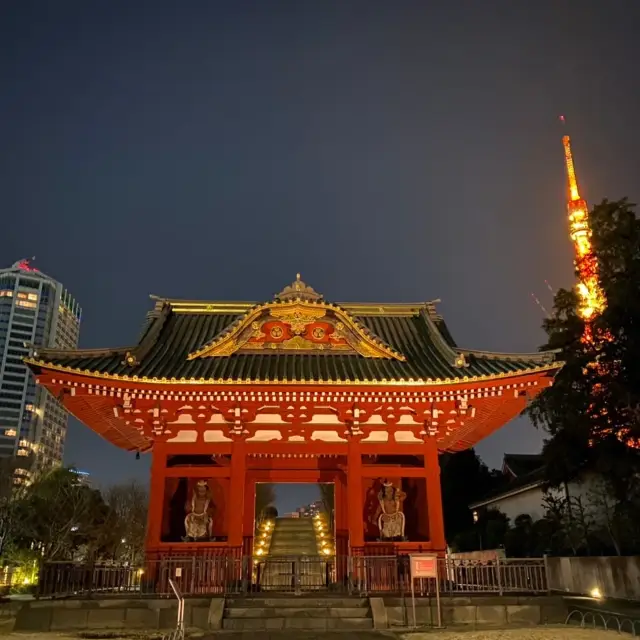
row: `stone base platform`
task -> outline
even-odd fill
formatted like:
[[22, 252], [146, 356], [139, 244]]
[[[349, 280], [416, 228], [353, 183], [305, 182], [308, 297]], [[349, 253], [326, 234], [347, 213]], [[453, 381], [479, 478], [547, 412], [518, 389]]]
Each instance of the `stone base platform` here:
[[[45, 600], [25, 602], [22, 608], [18, 611], [13, 631], [47, 631], [128, 630], [169, 630], [175, 628], [177, 620], [177, 601], [168, 599], [109, 599], [76, 600], [72, 599], [58, 600]], [[193, 598], [185, 600], [185, 627], [206, 630], [217, 630], [221, 628], [224, 605], [224, 598]]]
[[[185, 600], [185, 628], [204, 631], [238, 631], [255, 632], [283, 630], [310, 630], [317, 631], [340, 630], [401, 630], [413, 626], [412, 598], [390, 597], [353, 598], [346, 596], [306, 596], [227, 598], [193, 598]], [[104, 599], [88, 600], [46, 600], [25, 602], [17, 614], [14, 630], [21, 632], [69, 631], [168, 630], [176, 627], [177, 601], [168, 599]], [[470, 596], [470, 597], [442, 597], [443, 625], [470, 628], [527, 626], [564, 623], [567, 615], [567, 608], [561, 596]], [[434, 627], [437, 623], [436, 598], [416, 598], [416, 622], [419, 627]]]
[[[563, 624], [566, 618], [567, 608], [562, 596], [489, 596], [441, 597], [442, 621], [443, 626], [466, 626], [489, 627], [525, 626], [545, 624]], [[370, 598], [375, 629], [387, 629], [412, 627], [414, 623], [411, 597]], [[437, 626], [436, 597], [423, 598], [416, 596], [416, 626]]]

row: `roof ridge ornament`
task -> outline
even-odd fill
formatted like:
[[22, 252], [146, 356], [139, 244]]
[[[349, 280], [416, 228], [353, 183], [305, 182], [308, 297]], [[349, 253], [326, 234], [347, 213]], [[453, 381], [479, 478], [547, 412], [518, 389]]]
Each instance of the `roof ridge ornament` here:
[[301, 280], [301, 273], [296, 273], [296, 280], [291, 284], [287, 286], [279, 293], [274, 298], [282, 302], [299, 300], [312, 302], [316, 302], [322, 300], [323, 296], [315, 291], [313, 288]]

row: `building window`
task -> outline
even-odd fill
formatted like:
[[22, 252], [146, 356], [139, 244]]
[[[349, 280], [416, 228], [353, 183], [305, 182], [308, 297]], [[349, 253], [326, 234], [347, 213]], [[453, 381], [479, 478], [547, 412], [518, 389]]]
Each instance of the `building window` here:
[[37, 308], [37, 304], [36, 303], [24, 300], [18, 300], [15, 305], [26, 308], [33, 309]]

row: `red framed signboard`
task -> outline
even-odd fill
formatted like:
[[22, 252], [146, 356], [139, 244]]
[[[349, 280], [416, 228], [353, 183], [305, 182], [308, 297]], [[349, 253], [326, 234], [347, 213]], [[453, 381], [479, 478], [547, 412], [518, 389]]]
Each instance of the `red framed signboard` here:
[[438, 575], [437, 556], [429, 554], [410, 555], [411, 579], [430, 578], [438, 579]]
[[438, 557], [433, 554], [411, 554], [410, 559], [411, 589], [414, 629], [417, 625], [414, 584], [416, 579], [434, 579], [435, 581], [437, 616], [437, 628], [442, 628], [442, 617], [438, 573]]

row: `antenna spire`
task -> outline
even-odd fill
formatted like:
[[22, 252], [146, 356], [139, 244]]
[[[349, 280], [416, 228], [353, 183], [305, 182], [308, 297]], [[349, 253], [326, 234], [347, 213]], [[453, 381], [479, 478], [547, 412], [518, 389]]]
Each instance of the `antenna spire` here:
[[[564, 135], [562, 139], [564, 150], [568, 187], [567, 208], [571, 240], [574, 244], [575, 262], [578, 278], [577, 288], [580, 298], [579, 313], [585, 320], [589, 320], [601, 313], [605, 305], [604, 296], [600, 288], [597, 259], [593, 251], [591, 239], [591, 230], [589, 224], [587, 202], [580, 196], [571, 147], [571, 141], [569, 135]], [[565, 124], [565, 116], [560, 116], [561, 123]]]

